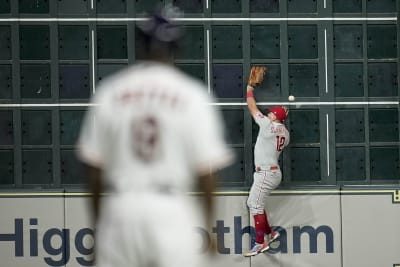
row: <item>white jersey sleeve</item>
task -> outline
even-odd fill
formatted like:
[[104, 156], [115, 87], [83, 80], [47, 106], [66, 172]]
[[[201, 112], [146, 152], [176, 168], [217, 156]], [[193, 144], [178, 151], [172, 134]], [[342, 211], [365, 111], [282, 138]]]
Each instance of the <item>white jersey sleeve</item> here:
[[192, 121], [191, 126], [187, 135], [191, 144], [187, 147], [191, 148], [189, 152], [192, 158], [192, 162], [196, 171], [201, 174], [216, 170], [227, 166], [233, 159], [233, 154], [226, 144], [224, 138], [223, 123], [220, 112], [208, 103], [211, 102], [211, 98], [204, 97], [204, 98], [192, 105], [190, 115]]
[[252, 116], [257, 124], [261, 127], [266, 127], [271, 124], [271, 120], [265, 115], [259, 111]]
[[108, 117], [106, 103], [104, 103], [105, 97], [100, 94], [94, 98], [93, 103], [94, 105], [90, 107], [84, 118], [78, 143], [78, 155], [81, 160], [86, 163], [92, 166], [98, 167], [102, 167], [105, 163], [105, 156], [107, 152], [107, 146], [109, 138], [107, 132], [109, 128], [107, 124]]

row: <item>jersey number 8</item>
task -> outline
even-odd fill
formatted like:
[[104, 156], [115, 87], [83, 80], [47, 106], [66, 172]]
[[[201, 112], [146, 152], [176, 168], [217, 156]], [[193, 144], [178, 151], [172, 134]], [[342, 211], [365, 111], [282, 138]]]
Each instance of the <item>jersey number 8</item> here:
[[146, 117], [138, 120], [134, 122], [132, 126], [133, 138], [133, 150], [135, 155], [140, 159], [145, 162], [149, 162], [154, 161], [159, 151], [160, 146], [159, 141], [160, 140], [159, 135], [160, 131], [159, 129], [159, 125], [157, 121], [154, 117]]

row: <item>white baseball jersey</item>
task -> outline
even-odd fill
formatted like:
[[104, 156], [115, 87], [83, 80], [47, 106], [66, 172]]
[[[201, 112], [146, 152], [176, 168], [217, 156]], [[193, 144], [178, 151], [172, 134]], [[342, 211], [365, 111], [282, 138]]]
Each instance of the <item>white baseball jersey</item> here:
[[230, 161], [231, 154], [224, 142], [221, 121], [219, 116], [212, 106], [206, 104], [212, 101], [201, 84], [169, 66], [152, 63], [144, 63], [123, 71], [102, 84], [97, 93], [94, 102], [97, 106], [92, 108], [83, 125], [82, 133], [79, 141], [80, 155], [84, 161], [95, 166], [101, 166], [105, 173], [105, 178], [115, 192], [149, 192], [161, 190], [170, 190], [180, 192], [185, 192], [192, 189], [194, 174], [207, 172], [211, 169], [223, 167]]
[[107, 187], [112, 194], [102, 201], [97, 233], [96, 254], [98, 267], [124, 266], [194, 266], [196, 256], [193, 252], [194, 227], [203, 224], [196, 213], [200, 210], [190, 202], [186, 195], [196, 185], [195, 177], [229, 164], [233, 155], [224, 142], [220, 114], [208, 103], [212, 101], [203, 85], [170, 66], [147, 62], [124, 70], [106, 81], [98, 88], [94, 101], [95, 106], [91, 108], [85, 119], [79, 141], [79, 152], [82, 160], [103, 170], [103, 178]]
[[284, 148], [289, 144], [290, 138], [289, 133], [284, 124], [277, 122], [273, 122], [266, 116], [260, 112], [258, 112], [253, 116], [256, 123], [260, 126], [259, 131], [254, 151], [254, 161], [256, 167], [261, 167], [278, 166], [278, 161], [280, 154]]

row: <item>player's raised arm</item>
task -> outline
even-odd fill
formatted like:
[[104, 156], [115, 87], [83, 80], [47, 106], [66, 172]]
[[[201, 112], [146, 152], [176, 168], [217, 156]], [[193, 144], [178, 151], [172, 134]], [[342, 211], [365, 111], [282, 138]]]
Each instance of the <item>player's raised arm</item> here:
[[249, 111], [253, 117], [259, 112], [260, 112], [257, 106], [256, 101], [254, 97], [253, 90], [254, 92], [254, 87], [247, 85], [247, 93], [246, 97], [247, 99], [247, 103]]
[[257, 113], [260, 113], [255, 100], [253, 92], [255, 87], [256, 86], [262, 83], [265, 75], [266, 69], [265, 67], [258, 66], [253, 66], [250, 73], [247, 86], [247, 92], [246, 96], [248, 108], [253, 118], [255, 117]]

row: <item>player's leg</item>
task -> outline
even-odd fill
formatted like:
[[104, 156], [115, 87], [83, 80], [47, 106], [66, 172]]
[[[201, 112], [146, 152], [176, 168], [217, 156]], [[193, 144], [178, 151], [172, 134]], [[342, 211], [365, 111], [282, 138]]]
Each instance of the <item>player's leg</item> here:
[[268, 243], [265, 243], [264, 237], [266, 233], [266, 229], [267, 223], [265, 220], [264, 211], [264, 199], [266, 194], [268, 194], [264, 185], [264, 181], [266, 177], [266, 171], [259, 171], [254, 173], [254, 180], [251, 188], [249, 193], [249, 197], [247, 201], [247, 204], [249, 208], [250, 214], [254, 221], [255, 232], [256, 236], [256, 242], [252, 249], [248, 252], [244, 253], [244, 256], [253, 256], [261, 252], [263, 252], [269, 249]]
[[[268, 187], [268, 188], [270, 192], [278, 187], [281, 181], [282, 177], [280, 170], [277, 170], [273, 171], [268, 171], [264, 186]], [[265, 209], [264, 208], [263, 214], [266, 224], [266, 234], [269, 238], [268, 240], [270, 243], [278, 239], [280, 235], [279, 232], [273, 231], [269, 223], [267, 213]]]
[[261, 170], [254, 173], [254, 181], [249, 193], [249, 197], [247, 201], [251, 216], [253, 217], [256, 235], [256, 243], [254, 247], [248, 252], [243, 255], [248, 256], [252, 256], [265, 251], [269, 249], [269, 243], [265, 241], [264, 236], [268, 234], [270, 242], [274, 241], [279, 237], [279, 233], [272, 230], [268, 221], [267, 215], [264, 209], [265, 205], [265, 197], [269, 195], [274, 189], [278, 187], [281, 181], [281, 174], [280, 170], [272, 171]]
[[151, 230], [154, 237], [153, 241], [154, 247], [154, 251], [150, 252], [153, 258], [157, 258], [157, 267], [184, 266], [199, 266], [199, 260], [206, 255], [198, 253], [198, 244], [194, 241], [198, 240], [198, 234], [196, 231], [196, 227], [201, 225], [203, 221], [198, 211], [197, 206], [192, 205], [192, 199], [165, 196], [165, 197], [159, 200], [156, 208], [157, 214], [152, 213], [154, 216]]
[[265, 234], [270, 234], [272, 230], [269, 223], [267, 215], [266, 210], [264, 210], [262, 215], [264, 219], [265, 223]]
[[[101, 213], [102, 214], [100, 222], [96, 230], [96, 267], [112, 267], [116, 266], [123, 267], [137, 267], [145, 265], [141, 261], [145, 259], [146, 252], [145, 249], [147, 240], [143, 236], [144, 232], [143, 229], [139, 229], [140, 222], [138, 221], [144, 217], [139, 212], [134, 209], [128, 210], [124, 209], [124, 206], [132, 207], [132, 205], [126, 205], [130, 202], [117, 202], [116, 205], [111, 205], [110, 203], [106, 203], [104, 208]], [[137, 240], [143, 241], [138, 246]]]
[[247, 200], [247, 205], [249, 209], [251, 215], [259, 214], [263, 214], [264, 208], [264, 199], [267, 194], [269, 194], [269, 192], [264, 184], [265, 184], [266, 172], [264, 171], [259, 171], [254, 173], [253, 178], [253, 183], [250, 189], [249, 196]]
[[264, 216], [266, 224], [266, 229], [265, 233], [268, 237], [268, 242], [271, 243], [275, 241], [280, 237], [280, 233], [276, 231], [273, 230], [270, 225], [268, 220], [266, 211], [264, 210], [263, 216]]

